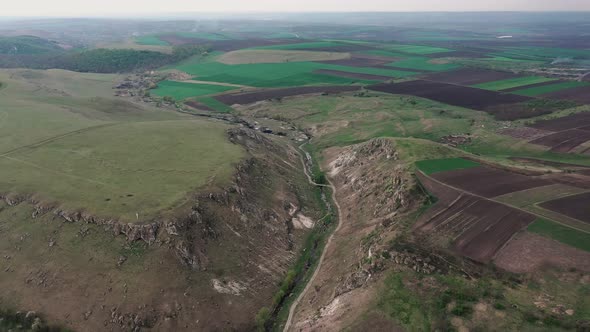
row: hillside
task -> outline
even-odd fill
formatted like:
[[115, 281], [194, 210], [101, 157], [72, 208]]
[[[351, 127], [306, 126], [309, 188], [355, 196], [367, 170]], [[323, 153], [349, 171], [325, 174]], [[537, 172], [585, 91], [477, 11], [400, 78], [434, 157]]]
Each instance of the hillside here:
[[34, 36], [27, 36], [5, 37], [0, 36], [0, 54], [11, 55], [28, 55], [52, 53], [57, 53], [62, 52], [65, 50], [55, 42]]

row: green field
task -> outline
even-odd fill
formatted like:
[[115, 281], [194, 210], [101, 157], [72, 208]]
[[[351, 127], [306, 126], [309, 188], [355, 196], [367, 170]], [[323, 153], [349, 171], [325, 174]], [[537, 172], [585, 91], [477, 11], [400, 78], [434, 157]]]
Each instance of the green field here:
[[160, 39], [156, 36], [150, 35], [146, 36], [141, 36], [136, 38], [135, 41], [138, 44], [143, 45], [164, 46], [169, 46], [169, 43]]
[[235, 89], [235, 87], [231, 87], [218, 85], [201, 84], [195, 83], [171, 81], [160, 81], [156, 89], [151, 90], [152, 93], [160, 97], [169, 96], [176, 100], [182, 100], [188, 98], [201, 96], [215, 94]]
[[548, 237], [573, 247], [590, 252], [590, 234], [575, 230], [569, 227], [563, 226], [545, 219], [539, 219], [527, 227], [529, 231]]
[[6, 86], [0, 92], [0, 193], [34, 196], [35, 200], [73, 211], [80, 209], [100, 216], [120, 218], [125, 221], [136, 221], [136, 212], [141, 222], [183, 202], [188, 192], [204, 187], [227, 183], [233, 173], [234, 166], [243, 156], [242, 148], [227, 141], [225, 133], [228, 126], [146, 106], [111, 97], [113, 83], [123, 78], [116, 75], [83, 74], [63, 71], [0, 70], [0, 79]]
[[219, 112], [228, 113], [232, 111], [233, 109], [229, 106], [221, 102], [214, 98], [210, 97], [202, 97], [197, 99], [197, 101]]
[[316, 70], [325, 69], [338, 70], [353, 73], [371, 74], [401, 78], [414, 75], [417, 73], [395, 70], [386, 70], [377, 68], [354, 67], [308, 62], [276, 63], [264, 63], [229, 65], [210, 61], [204, 62], [200, 58], [192, 62], [187, 61], [174, 68], [196, 76], [197, 80], [228, 83], [259, 87], [279, 87], [322, 84], [328, 84], [347, 85], [353, 83], [372, 83], [372, 81], [360, 80], [312, 73]]
[[436, 47], [417, 45], [388, 45], [382, 47], [383, 49], [406, 53], [419, 54], [423, 55], [426, 54], [431, 54], [444, 52], [448, 52], [452, 51], [451, 49]]
[[521, 77], [502, 80], [495, 81], [474, 85], [472, 86], [474, 87], [482, 89], [497, 91], [519, 87], [534, 84], [546, 82], [555, 80], [554, 78], [550, 78], [533, 76], [529, 76], [525, 77]]
[[590, 86], [590, 83], [584, 82], [571, 81], [569, 82], [564, 82], [553, 84], [536, 87], [522, 89], [522, 90], [513, 91], [512, 93], [526, 96], [530, 96], [532, 97], [567, 89], [586, 86]]
[[554, 48], [548, 47], [508, 47], [499, 52], [495, 52], [494, 55], [511, 58], [528, 60], [551, 61], [557, 58], [589, 59], [590, 59], [590, 53], [588, 50], [580, 49]]
[[416, 166], [424, 173], [428, 175], [435, 173], [454, 170], [465, 169], [481, 166], [479, 163], [469, 160], [461, 158], [448, 158], [446, 159], [423, 160], [416, 162]]

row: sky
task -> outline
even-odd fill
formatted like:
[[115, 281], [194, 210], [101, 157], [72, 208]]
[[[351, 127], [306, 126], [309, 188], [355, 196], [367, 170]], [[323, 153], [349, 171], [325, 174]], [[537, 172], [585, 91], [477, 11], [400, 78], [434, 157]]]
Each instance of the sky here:
[[335, 11], [447, 11], [590, 11], [590, 0], [360, 0], [206, 0], [15, 0], [4, 0], [0, 16], [99, 16], [107, 14], [130, 15], [200, 12], [290, 12], [320, 11], [324, 12]]

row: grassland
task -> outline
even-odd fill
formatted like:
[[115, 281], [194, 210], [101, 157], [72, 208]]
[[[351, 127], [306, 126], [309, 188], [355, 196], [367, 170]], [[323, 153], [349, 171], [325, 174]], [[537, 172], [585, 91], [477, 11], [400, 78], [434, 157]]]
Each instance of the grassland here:
[[219, 85], [192, 83], [188, 82], [166, 81], [160, 81], [156, 89], [150, 90], [153, 94], [161, 97], [168, 96], [176, 100], [181, 100], [193, 97], [215, 94], [235, 89], [235, 87], [231, 87]]
[[564, 82], [553, 84], [536, 87], [528, 88], [523, 89], [514, 91], [512, 93], [521, 95], [530, 96], [532, 97], [541, 95], [562, 90], [590, 85], [590, 83], [584, 82], [570, 81], [572, 82]]
[[222, 63], [231, 65], [240, 64], [267, 63], [301, 62], [310, 61], [325, 61], [346, 59], [350, 58], [350, 53], [326, 52], [307, 51], [287, 50], [260, 50], [244, 49], [223, 54], [216, 60]]
[[590, 233], [587, 233], [575, 230], [569, 227], [563, 226], [546, 219], [539, 218], [533, 223], [529, 225], [528, 230], [546, 237], [548, 237], [573, 247], [590, 252]]
[[502, 80], [489, 82], [484, 83], [475, 85], [473, 86], [482, 89], [497, 91], [523, 86], [551, 81], [555, 79], [543, 77], [528, 76], [526, 77], [521, 77]]
[[479, 163], [469, 160], [461, 158], [451, 158], [445, 159], [424, 160], [416, 162], [417, 167], [424, 173], [428, 175], [435, 173], [454, 170], [465, 169], [481, 166]]
[[343, 146], [361, 142], [376, 137], [411, 137], [427, 139], [437, 141], [440, 137], [453, 133], [469, 132], [471, 128], [470, 116], [477, 118], [486, 118], [486, 114], [446, 105], [425, 99], [376, 93], [366, 93], [361, 96], [350, 94], [335, 96], [330, 96], [285, 98], [280, 102], [275, 102], [247, 112], [253, 112], [257, 116], [281, 119], [289, 119], [302, 128], [309, 128], [314, 136], [314, 143], [320, 148], [335, 146]]
[[17, 70], [0, 72], [0, 78], [7, 86], [0, 91], [0, 131], [3, 137], [0, 141], [0, 192], [35, 196], [36, 200], [61, 206], [70, 210], [82, 209], [94, 214], [117, 217], [135, 222], [137, 212], [142, 220], [152, 217], [160, 211], [171, 208], [182, 202], [187, 193], [200, 187], [225, 183], [233, 172], [233, 164], [239, 161], [243, 152], [239, 147], [228, 142], [225, 136], [227, 126], [146, 107], [111, 97], [113, 84], [121, 77], [114, 75], [82, 74], [63, 71], [32, 71]]

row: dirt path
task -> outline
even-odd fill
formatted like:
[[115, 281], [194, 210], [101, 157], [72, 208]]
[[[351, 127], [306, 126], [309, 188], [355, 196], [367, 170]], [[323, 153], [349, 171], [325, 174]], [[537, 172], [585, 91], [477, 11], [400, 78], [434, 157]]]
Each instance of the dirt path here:
[[94, 126], [84, 128], [62, 134], [55, 136], [33, 143], [23, 146], [12, 149], [5, 152], [0, 153], [0, 157], [4, 157], [22, 150], [30, 148], [35, 148], [54, 141], [73, 135], [105, 127], [116, 125], [118, 123], [105, 123], [107, 124], [102, 124]]
[[[324, 187], [329, 187], [332, 191], [332, 200], [337, 209], [337, 226], [336, 228], [329, 237], [323, 249], [322, 253], [315, 270], [304, 289], [290, 307], [288, 318], [285, 324], [283, 331], [286, 332], [290, 329], [295, 311], [300, 301], [307, 293], [311, 287], [321, 268], [329, 247], [336, 233], [338, 232], [342, 225], [341, 218], [342, 214], [340, 206], [336, 198], [336, 188], [330, 180], [326, 177], [329, 185], [319, 184], [315, 183], [308, 172], [303, 154], [300, 152], [301, 161], [302, 161], [305, 173], [309, 181], [312, 185]], [[303, 143], [298, 150], [302, 151], [302, 147], [307, 143]]]

